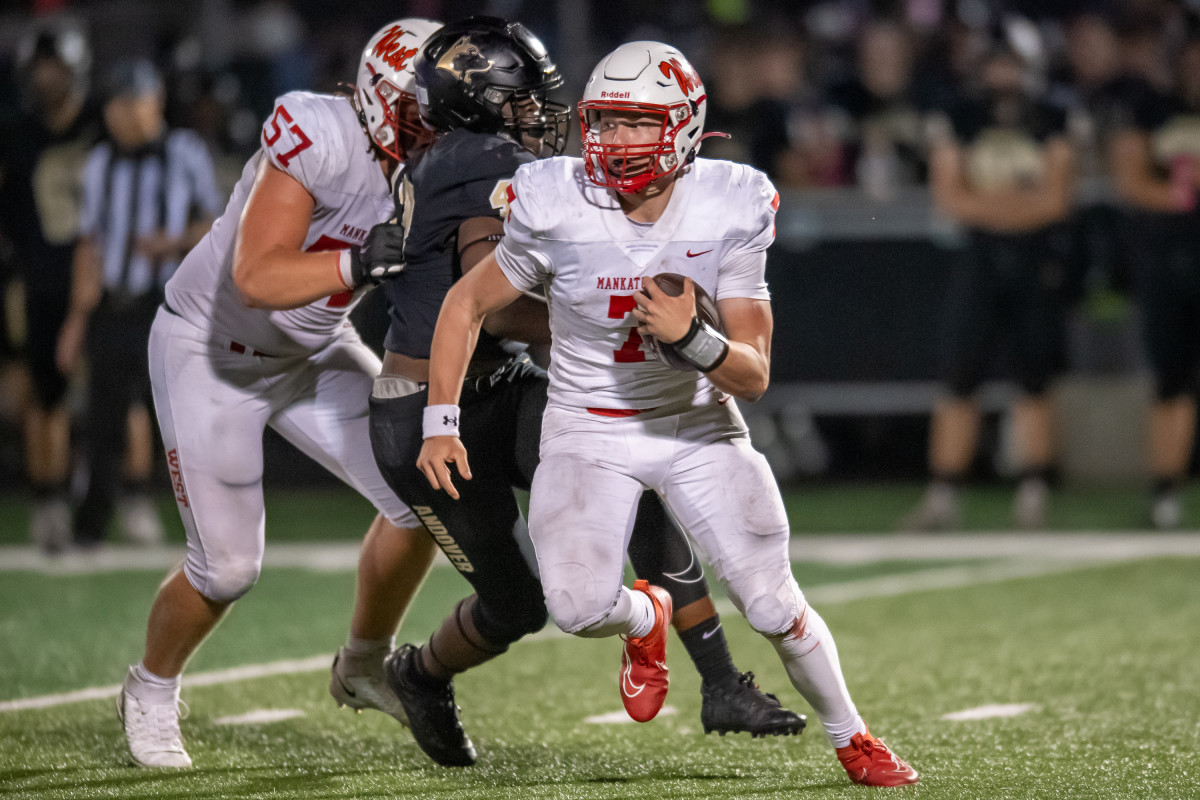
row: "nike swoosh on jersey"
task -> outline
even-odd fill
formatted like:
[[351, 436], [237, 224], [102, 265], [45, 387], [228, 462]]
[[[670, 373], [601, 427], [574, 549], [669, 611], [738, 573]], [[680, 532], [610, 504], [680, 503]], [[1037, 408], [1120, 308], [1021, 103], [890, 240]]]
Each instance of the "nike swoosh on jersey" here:
[[712, 249], [707, 250], [694, 253], [689, 249], [686, 254], [689, 258], [697, 257], [704, 254], [712, 252]]

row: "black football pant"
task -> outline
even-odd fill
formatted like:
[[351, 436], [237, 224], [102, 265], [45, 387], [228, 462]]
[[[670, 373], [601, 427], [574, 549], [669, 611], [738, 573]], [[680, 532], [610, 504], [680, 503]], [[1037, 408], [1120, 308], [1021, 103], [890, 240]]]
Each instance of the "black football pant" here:
[[1058, 232], [1048, 230], [1025, 234], [1003, 235], [971, 231], [970, 241], [948, 291], [944, 376], [954, 396], [965, 397], [974, 394], [1001, 345], [1009, 344], [1013, 363], [1013, 377], [1027, 394], [1042, 394], [1063, 365], [1065, 344], [1067, 257]]
[[[476, 628], [490, 643], [501, 648], [543, 627], [548, 617], [532, 547], [512, 489], [529, 489], [538, 460], [542, 415], [546, 402], [547, 374], [522, 355], [490, 375], [466, 380], [460, 400], [460, 437], [467, 450], [473, 476], [470, 482], [454, 476], [460, 500], [432, 488], [415, 464], [422, 445], [422, 415], [427, 402], [427, 389], [401, 398], [370, 398], [370, 437], [376, 459], [387, 484], [417, 513], [447, 556], [471, 584], [479, 598], [473, 611]], [[637, 575], [669, 590], [677, 609], [708, 595], [708, 590], [689, 543], [653, 491], [643, 495], [628, 552]]]
[[157, 298], [150, 297], [119, 305], [107, 299], [96, 309], [90, 321], [87, 346], [90, 365], [86, 428], [86, 449], [88, 464], [88, 489], [75, 519], [75, 538], [81, 545], [102, 541], [122, 489], [123, 466], [128, 444], [128, 414], [132, 406], [140, 404], [150, 407], [150, 384], [147, 349], [150, 329], [157, 307]]
[[1137, 294], [1141, 309], [1142, 332], [1145, 349], [1155, 377], [1157, 400], [1165, 401], [1184, 396], [1195, 396], [1198, 388], [1197, 376], [1200, 365], [1200, 227], [1200, 214], [1164, 214], [1136, 213], [1130, 215], [1128, 231], [1131, 236]]

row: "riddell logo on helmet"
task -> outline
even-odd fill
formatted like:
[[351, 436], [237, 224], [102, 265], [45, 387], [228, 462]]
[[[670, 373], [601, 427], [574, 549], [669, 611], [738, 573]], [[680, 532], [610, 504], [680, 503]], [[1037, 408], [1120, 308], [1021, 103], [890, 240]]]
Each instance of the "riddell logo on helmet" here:
[[613, 92], [603, 91], [599, 94], [601, 98], [614, 99], [629, 99], [632, 93], [628, 92]]

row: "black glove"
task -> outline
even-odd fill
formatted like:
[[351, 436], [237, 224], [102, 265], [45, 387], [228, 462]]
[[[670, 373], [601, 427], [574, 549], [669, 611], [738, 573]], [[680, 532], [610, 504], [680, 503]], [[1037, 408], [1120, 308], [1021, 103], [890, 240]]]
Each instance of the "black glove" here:
[[388, 222], [378, 224], [371, 228], [362, 246], [349, 248], [352, 284], [355, 288], [369, 282], [376, 285], [399, 275], [405, 269], [404, 254], [404, 245], [406, 234], [404, 227], [395, 223]]

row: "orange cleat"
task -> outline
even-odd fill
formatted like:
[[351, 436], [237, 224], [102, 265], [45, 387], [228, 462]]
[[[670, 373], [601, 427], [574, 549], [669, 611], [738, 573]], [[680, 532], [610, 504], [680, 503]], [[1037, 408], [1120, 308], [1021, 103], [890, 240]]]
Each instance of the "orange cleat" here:
[[919, 775], [915, 770], [892, 752], [880, 739], [874, 737], [868, 732], [855, 734], [848, 746], [836, 748], [837, 756], [853, 782], [861, 785], [894, 787], [918, 783]]
[[669, 684], [666, 656], [667, 637], [673, 611], [673, 602], [666, 590], [649, 584], [646, 580], [636, 580], [631, 590], [644, 592], [649, 595], [654, 605], [655, 621], [650, 633], [643, 637], [625, 639], [620, 676], [620, 687], [623, 704], [630, 717], [639, 722], [647, 722], [654, 718], [664, 704]]

